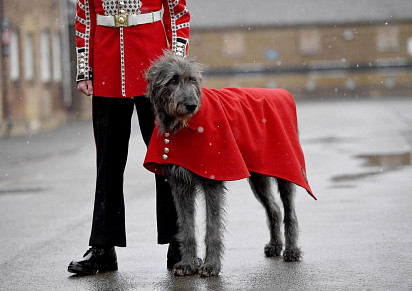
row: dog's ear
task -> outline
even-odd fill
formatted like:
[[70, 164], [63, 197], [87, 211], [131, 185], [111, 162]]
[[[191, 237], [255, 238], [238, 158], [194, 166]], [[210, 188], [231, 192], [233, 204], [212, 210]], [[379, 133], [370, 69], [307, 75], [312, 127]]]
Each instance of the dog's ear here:
[[150, 68], [146, 71], [145, 75], [145, 79], [146, 79], [148, 83], [146, 88], [145, 97], [150, 98], [150, 96], [152, 96], [154, 92], [153, 93], [154, 88], [153, 83], [153, 74], [150, 70]]
[[168, 69], [167, 63], [168, 64], [177, 57], [171, 50], [163, 50], [163, 54], [153, 61], [150, 67], [146, 71], [144, 76], [148, 84], [146, 91], [146, 97], [154, 96], [157, 88], [161, 85], [165, 78], [163, 77]]
[[146, 90], [145, 96], [149, 98], [154, 95], [156, 86], [156, 78], [159, 74], [159, 60], [155, 60], [157, 61], [153, 61], [151, 65], [146, 71], [144, 75], [145, 78], [148, 83]]
[[145, 72], [144, 76], [148, 83], [153, 82], [153, 81], [155, 77], [155, 71], [157, 71], [156, 65], [157, 63], [157, 61], [152, 61], [150, 66]]

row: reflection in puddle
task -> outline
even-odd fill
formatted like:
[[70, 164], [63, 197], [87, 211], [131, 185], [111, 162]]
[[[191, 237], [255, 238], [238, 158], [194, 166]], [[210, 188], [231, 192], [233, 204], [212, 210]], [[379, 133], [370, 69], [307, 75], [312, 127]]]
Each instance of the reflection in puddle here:
[[[336, 176], [331, 179], [334, 182], [341, 182], [358, 180], [363, 179], [363, 178], [372, 176], [377, 175], [383, 172], [384, 171], [372, 171], [370, 172], [361, 173], [355, 174], [347, 174]], [[340, 186], [339, 188], [341, 188]]]
[[391, 168], [411, 165], [411, 154], [410, 152], [407, 152], [398, 154], [376, 155], [365, 155], [357, 156], [364, 159], [366, 159], [367, 164], [365, 165], [370, 166], [379, 166], [385, 168]]
[[46, 191], [52, 188], [48, 187], [38, 187], [32, 186], [34, 187], [20, 187], [0, 189], [0, 195], [17, 194], [37, 193]]
[[357, 143], [359, 142], [359, 139], [354, 137], [342, 137], [331, 136], [327, 137], [321, 137], [309, 138], [301, 139], [301, 143], [304, 144], [325, 144], [338, 143], [342, 144]]
[[411, 165], [411, 152], [405, 152], [403, 153], [395, 154], [373, 155], [360, 155], [356, 157], [361, 158], [366, 161], [365, 166], [371, 167], [375, 168], [373, 170], [365, 172], [353, 174], [346, 174], [333, 177], [332, 180], [334, 182], [340, 182], [357, 180], [376, 175], [386, 172], [396, 170], [402, 167]]

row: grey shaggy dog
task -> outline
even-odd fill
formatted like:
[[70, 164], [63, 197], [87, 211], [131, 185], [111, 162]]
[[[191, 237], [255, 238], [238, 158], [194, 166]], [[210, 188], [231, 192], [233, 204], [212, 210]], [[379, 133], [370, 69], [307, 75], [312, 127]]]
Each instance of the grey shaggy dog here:
[[[167, 165], [162, 169], [170, 184], [178, 216], [178, 230], [177, 239], [180, 244], [181, 261], [175, 264], [173, 268], [173, 273], [179, 276], [190, 275], [198, 273], [202, 276], [217, 276], [221, 269], [221, 262], [224, 250], [223, 242], [225, 203], [225, 195], [226, 189], [223, 181], [212, 180], [199, 176], [184, 168], [174, 165]], [[193, 59], [179, 57], [168, 51], [147, 70], [146, 78], [148, 83], [146, 95], [153, 105], [155, 114], [157, 118], [157, 124], [162, 132], [169, 131], [177, 133], [199, 109], [201, 96], [201, 66]], [[282, 214], [280, 208], [275, 202], [271, 189], [272, 180], [276, 180], [278, 188], [284, 209], [284, 225], [285, 247], [283, 254], [284, 261], [298, 261], [301, 257], [301, 251], [297, 245], [298, 239], [298, 224], [294, 204], [294, 184], [282, 179], [277, 179], [251, 172], [248, 181], [255, 196], [265, 209], [270, 233], [270, 240], [264, 249], [266, 256], [271, 257], [280, 256], [283, 248], [281, 225]], [[195, 232], [195, 199], [199, 191], [203, 191], [206, 205], [206, 228], [205, 239], [206, 253], [203, 261], [198, 259]]]

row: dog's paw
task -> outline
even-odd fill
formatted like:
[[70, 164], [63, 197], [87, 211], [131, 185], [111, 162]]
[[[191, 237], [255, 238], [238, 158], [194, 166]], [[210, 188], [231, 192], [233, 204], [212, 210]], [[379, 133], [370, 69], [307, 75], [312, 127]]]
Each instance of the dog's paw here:
[[200, 276], [205, 277], [216, 276], [220, 273], [221, 267], [221, 265], [219, 264], [206, 263], [202, 265], [199, 268], [198, 272]]
[[276, 243], [278, 244], [267, 244], [264, 249], [265, 255], [268, 257], [273, 257], [280, 256], [282, 251], [283, 245], [280, 243]]
[[283, 252], [283, 257], [285, 262], [293, 262], [300, 261], [302, 257], [302, 253], [300, 249], [298, 248], [294, 249], [285, 249], [284, 254]]
[[186, 276], [195, 274], [198, 270], [198, 266], [195, 264], [190, 264], [179, 262], [180, 263], [176, 263], [173, 268], [173, 274], [176, 276]]

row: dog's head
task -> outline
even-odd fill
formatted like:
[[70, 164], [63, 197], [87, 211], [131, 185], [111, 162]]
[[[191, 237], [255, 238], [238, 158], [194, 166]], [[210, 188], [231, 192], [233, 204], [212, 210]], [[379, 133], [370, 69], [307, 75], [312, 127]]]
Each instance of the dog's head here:
[[158, 122], [162, 130], [175, 130], [178, 124], [185, 126], [187, 122], [200, 108], [201, 88], [201, 66], [194, 59], [181, 57], [176, 55], [169, 51], [165, 51], [163, 56], [153, 63], [146, 73], [146, 79], [148, 83], [146, 95], [150, 100], [153, 105]]

